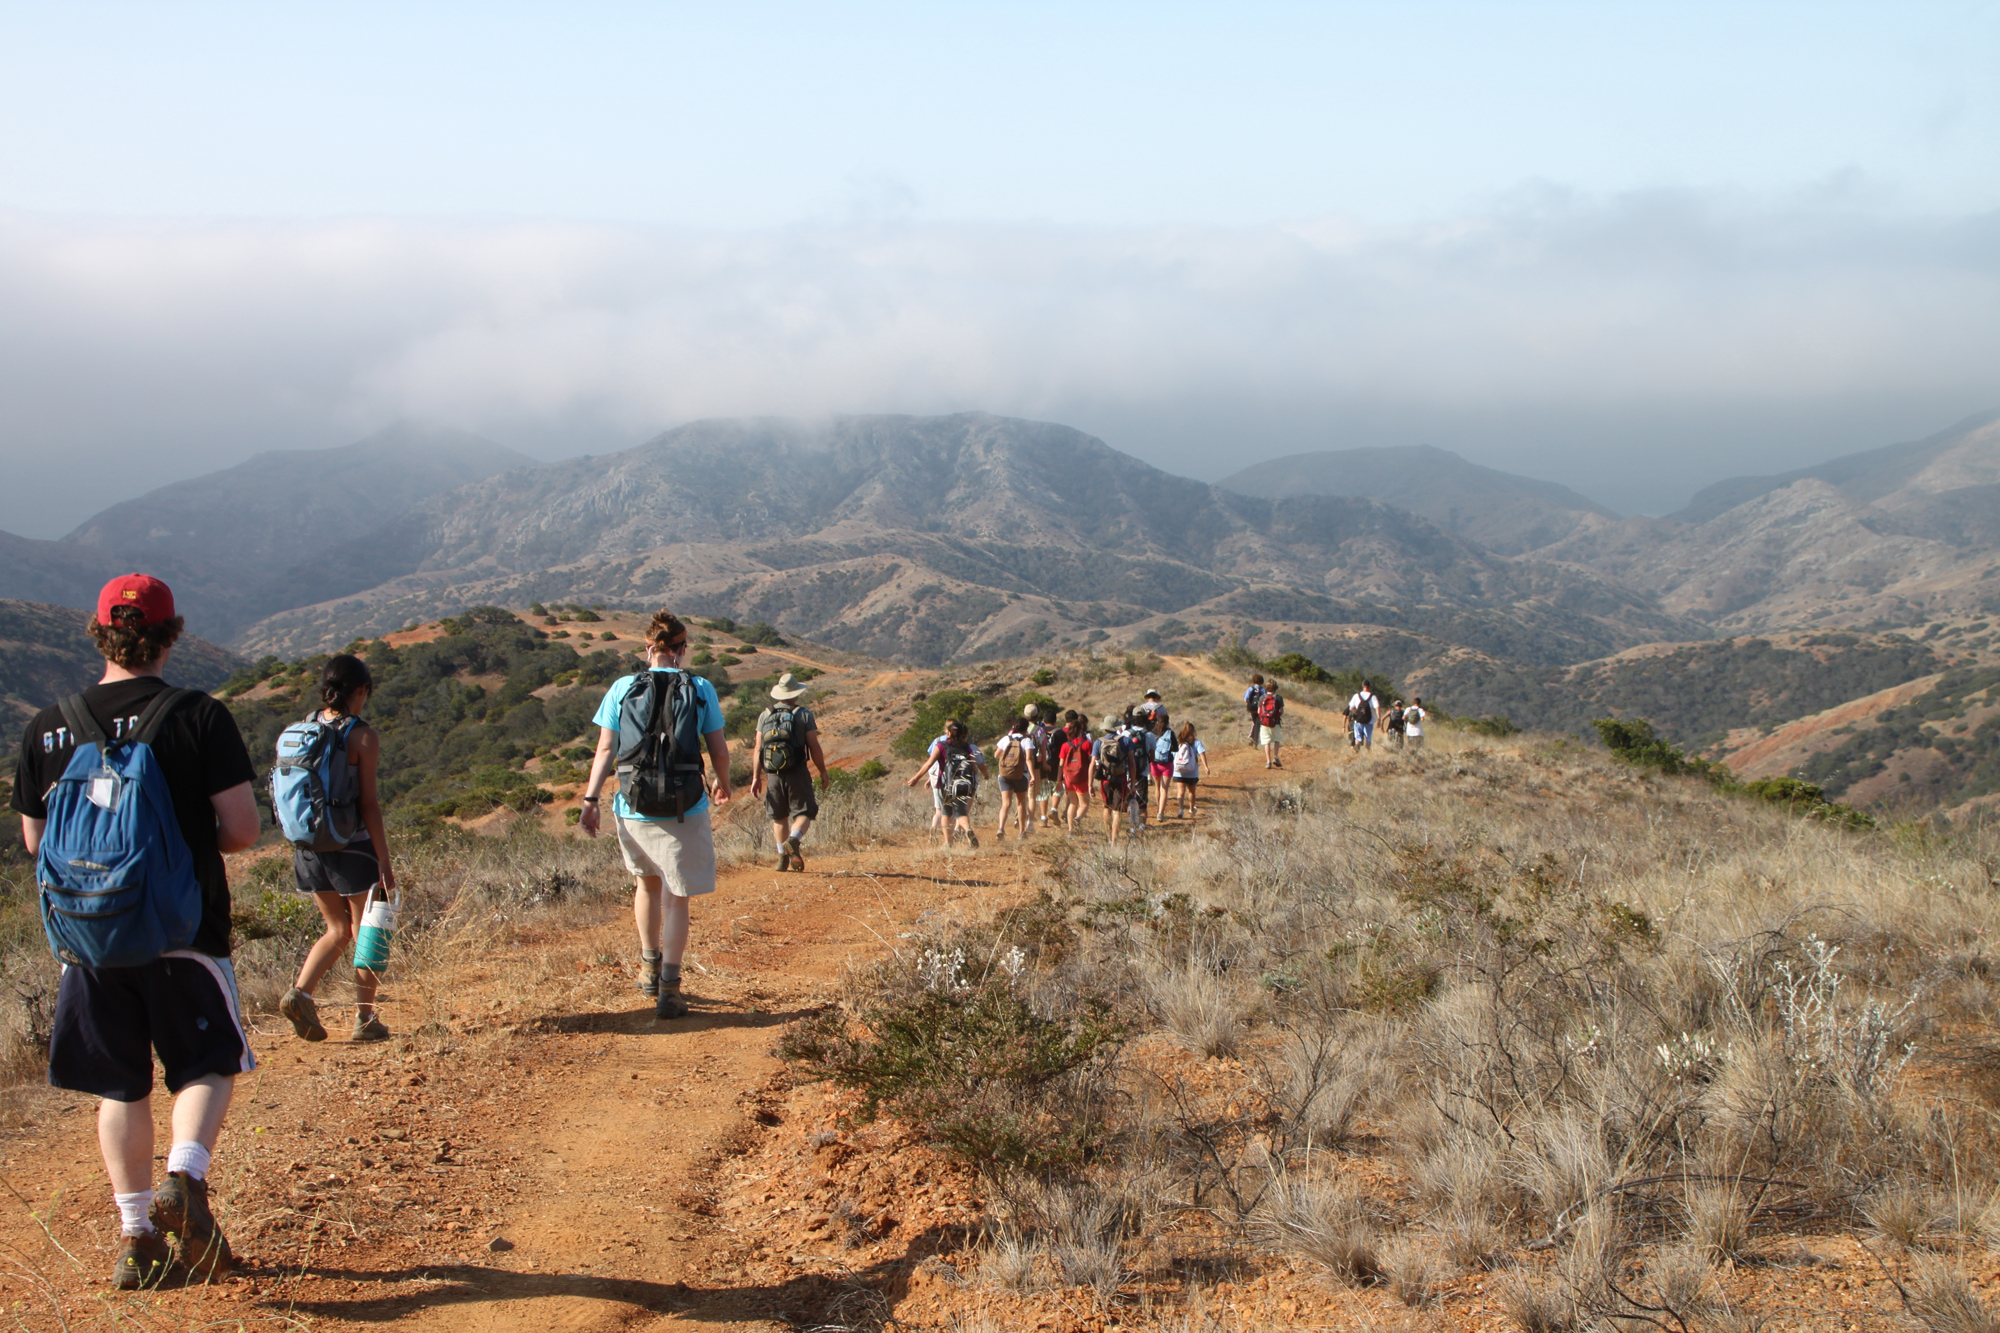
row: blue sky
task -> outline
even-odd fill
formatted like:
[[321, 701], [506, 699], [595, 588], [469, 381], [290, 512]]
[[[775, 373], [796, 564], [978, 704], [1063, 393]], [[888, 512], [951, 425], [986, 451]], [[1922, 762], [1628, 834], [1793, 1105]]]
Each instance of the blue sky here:
[[[1719, 475], [1784, 467], [1931, 431], [2000, 401], [2000, 4], [838, 5], [0, 4], [0, 454], [20, 483], [0, 495], [0, 528], [55, 536], [105, 502], [267, 448], [336, 444], [403, 415], [467, 426], [546, 457], [618, 447], [698, 414], [985, 409], [1061, 418], [1174, 470], [1215, 477], [1259, 456], [1348, 444], [1425, 443], [1574, 484], [1626, 511], [1664, 512]], [[78, 448], [112, 460], [120, 494], [47, 501]]]

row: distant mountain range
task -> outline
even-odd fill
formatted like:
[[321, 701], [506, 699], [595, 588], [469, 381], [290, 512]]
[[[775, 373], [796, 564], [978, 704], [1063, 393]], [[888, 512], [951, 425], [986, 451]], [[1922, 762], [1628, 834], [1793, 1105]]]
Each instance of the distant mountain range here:
[[1429, 445], [1394, 448], [1359, 448], [1292, 455], [1255, 464], [1220, 480], [1217, 486], [1242, 494], [1273, 498], [1307, 495], [1371, 498], [1428, 518], [1450, 532], [1505, 555], [1520, 554], [1550, 545], [1581, 530], [1592, 530], [1615, 522], [1619, 515], [1561, 484], [1519, 476], [1474, 464], [1453, 453]]
[[[172, 581], [192, 628], [245, 653], [307, 654], [480, 603], [585, 602], [761, 620], [837, 648], [929, 665], [1015, 655], [1062, 643], [1198, 651], [1239, 636], [1252, 648], [1404, 674], [1462, 710], [1521, 713], [1520, 721], [1578, 728], [1599, 712], [1638, 712], [1684, 744], [1837, 707], [1843, 689], [1887, 691], [1945, 659], [1903, 647], [1920, 626], [1926, 641], [1983, 644], [1984, 616], [2000, 614], [2000, 412], [1971, 419], [1937, 435], [1781, 475], [1721, 481], [1669, 518], [1622, 518], [1565, 486], [1481, 467], [1438, 448], [1343, 450], [1269, 460], [1210, 485], [1165, 473], [1068, 427], [973, 413], [941, 417], [856, 416], [815, 423], [768, 419], [698, 421], [619, 453], [542, 465], [475, 435], [401, 427], [341, 449], [272, 454], [118, 504], [53, 543], [0, 534], [0, 596], [85, 608], [105, 576], [144, 567]], [[1716, 671], [1758, 693], [1737, 718], [1732, 694], [1669, 685], [1688, 672]], [[1841, 760], [1850, 778], [1878, 760]], [[1938, 791], [1976, 788], [1962, 773]]]

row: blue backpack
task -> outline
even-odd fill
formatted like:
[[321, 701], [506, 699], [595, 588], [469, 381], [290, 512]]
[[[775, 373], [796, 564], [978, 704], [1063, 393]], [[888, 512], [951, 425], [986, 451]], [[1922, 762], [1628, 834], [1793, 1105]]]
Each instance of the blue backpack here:
[[358, 783], [355, 766], [347, 762], [347, 737], [357, 719], [349, 717], [332, 724], [322, 722], [316, 712], [302, 721], [287, 726], [276, 745], [276, 761], [269, 777], [272, 808], [284, 836], [300, 849], [320, 853], [337, 852], [366, 833], [359, 815]]
[[684, 822], [686, 813], [706, 797], [703, 757], [705, 748], [700, 726], [701, 702], [694, 676], [683, 671], [659, 672], [648, 670], [635, 677], [620, 706], [616, 771], [625, 804], [638, 816], [657, 819], [671, 817]]
[[1162, 764], [1171, 763], [1178, 747], [1173, 731], [1169, 730], [1159, 734], [1154, 740], [1153, 749], [1153, 762]]
[[170, 687], [154, 698], [129, 734], [112, 742], [79, 694], [63, 700], [60, 709], [77, 744], [67, 767], [48, 794], [46, 826], [36, 856], [45, 931], [55, 958], [66, 964], [90, 968], [137, 967], [190, 944], [202, 918], [203, 895], [164, 774], [151, 746], [169, 711], [192, 691]]

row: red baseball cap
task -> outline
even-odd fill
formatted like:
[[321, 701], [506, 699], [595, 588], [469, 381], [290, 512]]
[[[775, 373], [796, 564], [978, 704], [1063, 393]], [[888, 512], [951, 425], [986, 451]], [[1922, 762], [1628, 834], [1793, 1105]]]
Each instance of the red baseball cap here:
[[149, 575], [135, 573], [115, 578], [106, 584], [100, 592], [97, 604], [97, 621], [108, 626], [112, 624], [111, 612], [116, 606], [135, 607], [141, 611], [143, 618], [137, 628], [145, 628], [173, 619], [176, 614], [173, 594], [165, 583]]

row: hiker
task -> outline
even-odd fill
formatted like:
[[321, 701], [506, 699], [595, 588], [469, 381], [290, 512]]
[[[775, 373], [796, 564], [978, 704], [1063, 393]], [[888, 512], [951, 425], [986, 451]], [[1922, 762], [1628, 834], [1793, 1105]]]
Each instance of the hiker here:
[[1423, 724], [1427, 717], [1421, 696], [1415, 696], [1412, 705], [1404, 712], [1404, 729], [1407, 745], [1412, 750], [1422, 750], [1424, 741]]
[[1191, 721], [1183, 723], [1177, 738], [1178, 745], [1174, 760], [1173, 781], [1178, 793], [1177, 815], [1191, 820], [1198, 814], [1197, 790], [1200, 779], [1208, 771], [1209, 765], [1203, 743], [1198, 739], [1195, 724]]
[[1126, 787], [1128, 836], [1137, 837], [1146, 833], [1152, 765], [1153, 740], [1150, 732], [1145, 729], [1142, 714], [1135, 708], [1128, 708], [1122, 730], [1126, 744], [1125, 757], [1128, 769]]
[[1283, 768], [1281, 750], [1284, 701], [1278, 681], [1273, 677], [1263, 689], [1258, 699], [1256, 717], [1258, 725], [1258, 737], [1264, 751], [1266, 769]]
[[1104, 812], [1108, 840], [1113, 847], [1118, 843], [1119, 820], [1128, 802], [1130, 779], [1129, 749], [1121, 718], [1115, 714], [1104, 717], [1100, 735], [1092, 750], [1091, 778], [1097, 786]]
[[[713, 684], [685, 670], [689, 630], [679, 618], [663, 608], [652, 616], [644, 635], [647, 669], [612, 682], [592, 719], [601, 731], [585, 788], [580, 827], [594, 839], [601, 828], [600, 794], [615, 767], [619, 785], [613, 805], [617, 837], [626, 868], [635, 877], [634, 916], [641, 952], [639, 990], [655, 1000], [655, 1019], [678, 1019], [690, 1012], [682, 990], [682, 964], [690, 929], [690, 899], [716, 890], [716, 864], [710, 813], [733, 799], [724, 718]], [[703, 779], [703, 749], [715, 769], [712, 801]]]
[[1067, 832], [1074, 834], [1078, 820], [1087, 814], [1094, 754], [1092, 741], [1082, 716], [1073, 710], [1067, 713], [1057, 758]]
[[1169, 797], [1174, 757], [1179, 745], [1164, 708], [1153, 712], [1151, 729], [1146, 738], [1150, 753], [1150, 779], [1158, 791], [1158, 808], [1154, 818], [1163, 821], [1166, 817], [1166, 804]]
[[[112, 1283], [122, 1291], [154, 1286], [176, 1262], [200, 1279], [230, 1267], [230, 1248], [209, 1207], [207, 1174], [237, 1076], [256, 1068], [244, 1030], [231, 958], [231, 902], [223, 854], [252, 847], [261, 832], [250, 758], [230, 711], [204, 693], [170, 687], [162, 678], [184, 625], [167, 584], [142, 573], [113, 578], [101, 591], [87, 630], [106, 663], [100, 681], [32, 718], [21, 740], [11, 801], [48, 901], [105, 888], [102, 871], [79, 880], [74, 869], [86, 847], [101, 856], [113, 836], [147, 869], [143, 900], [158, 909], [184, 908], [188, 917], [147, 944], [166, 945], [146, 961], [116, 966], [66, 960], [58, 985], [49, 1056], [50, 1085], [98, 1096], [97, 1136], [121, 1225]], [[60, 927], [73, 958], [126, 959], [146, 951], [96, 929], [80, 914], [58, 925], [49, 915], [52, 944]], [[157, 1053], [172, 1101], [165, 1179], [154, 1189], [153, 1054]]]
[[905, 784], [910, 787], [927, 777], [939, 794], [939, 808], [945, 819], [941, 847], [948, 850], [957, 832], [963, 832], [970, 846], [976, 850], [979, 844], [970, 820], [970, 807], [976, 796], [978, 780], [987, 773], [984, 756], [970, 740], [964, 723], [956, 718], [946, 721], [943, 736], [932, 746], [924, 764]]
[[[296, 731], [327, 729], [326, 775], [301, 773], [300, 778], [322, 786], [332, 806], [349, 805], [355, 835], [337, 849], [321, 851], [295, 844], [292, 863], [298, 890], [312, 895], [327, 927], [308, 952], [292, 988], [280, 1000], [279, 1011], [291, 1024], [295, 1035], [309, 1042], [325, 1041], [327, 1033], [317, 1013], [314, 988], [356, 940], [371, 890], [378, 888], [385, 897], [394, 893], [395, 885], [378, 793], [379, 733], [359, 717], [372, 695], [374, 682], [365, 661], [343, 653], [327, 660], [319, 690], [321, 705], [307, 720], [307, 728], [287, 728], [288, 737]], [[360, 1042], [387, 1040], [391, 1034], [373, 1007], [380, 974], [370, 968], [355, 967], [356, 1010], [350, 1040]], [[277, 789], [284, 780], [274, 773], [274, 809], [288, 804]]]
[[[1253, 673], [1243, 696], [1243, 701], [1250, 719], [1249, 743], [1253, 748], [1262, 744], [1261, 737], [1262, 724], [1259, 715], [1260, 706], [1265, 692], [1265, 677], [1260, 673]], [[1270, 767], [1268, 751], [1266, 766]]]
[[1057, 754], [1061, 739], [1061, 730], [1041, 718], [1039, 705], [1031, 703], [1024, 707], [1023, 715], [1029, 722], [1028, 734], [1034, 745], [1036, 779], [1032, 784], [1029, 816], [1032, 825], [1043, 826], [1055, 820], [1055, 804], [1061, 791]]
[[1406, 711], [1403, 701], [1397, 699], [1392, 702], [1385, 720], [1389, 739], [1388, 744], [1392, 752], [1400, 752], [1403, 748]]
[[1009, 730], [994, 744], [994, 762], [1000, 799], [1000, 808], [995, 834], [996, 841], [1004, 839], [1010, 809], [1014, 813], [1020, 837], [1025, 838], [1031, 829], [1029, 810], [1032, 788], [1036, 781], [1038, 769], [1038, 756], [1026, 716], [1012, 719]]
[[1167, 710], [1161, 700], [1161, 693], [1156, 689], [1150, 688], [1144, 692], [1143, 699], [1135, 711], [1137, 721], [1149, 732], [1153, 731], [1153, 722], [1163, 719], [1170, 721]]
[[809, 688], [786, 671], [768, 693], [773, 703], [760, 714], [755, 725], [758, 744], [751, 795], [763, 798], [771, 820], [779, 873], [806, 869], [801, 844], [818, 812], [818, 802], [807, 763], [818, 769], [821, 791], [827, 787], [828, 771], [813, 711], [797, 702]]
[[1350, 740], [1351, 748], [1357, 750], [1367, 748], [1372, 752], [1372, 739], [1378, 708], [1378, 701], [1365, 677], [1357, 693], [1351, 697], [1345, 710], [1351, 729]]

